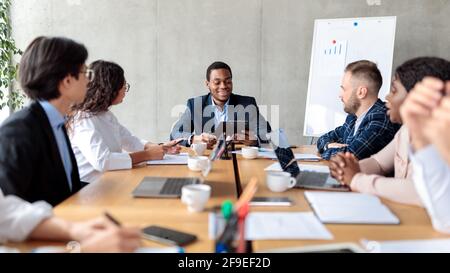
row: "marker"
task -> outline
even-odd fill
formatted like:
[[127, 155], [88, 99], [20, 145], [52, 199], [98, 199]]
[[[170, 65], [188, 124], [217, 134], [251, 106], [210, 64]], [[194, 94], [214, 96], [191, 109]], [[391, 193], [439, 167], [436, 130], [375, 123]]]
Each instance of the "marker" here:
[[222, 214], [224, 217], [224, 218], [228, 220], [230, 218], [233, 211], [233, 205], [231, 201], [229, 200], [225, 200], [227, 201], [224, 201], [221, 207]]
[[105, 217], [107, 218], [117, 226], [120, 227], [121, 225], [122, 224], [107, 212], [104, 212]]

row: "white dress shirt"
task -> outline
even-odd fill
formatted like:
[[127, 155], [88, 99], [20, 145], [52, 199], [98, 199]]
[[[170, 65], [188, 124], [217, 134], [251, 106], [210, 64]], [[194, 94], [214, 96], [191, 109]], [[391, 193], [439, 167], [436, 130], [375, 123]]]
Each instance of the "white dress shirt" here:
[[443, 159], [434, 146], [430, 146], [418, 151], [413, 155], [411, 157], [413, 164], [413, 178], [416, 189], [426, 208], [430, 217], [434, 228], [441, 232], [450, 233], [450, 167]]
[[370, 107], [370, 108], [359, 117], [357, 119], [355, 123], [353, 135], [355, 136], [362, 122], [369, 111], [373, 106]]
[[211, 100], [213, 107], [214, 105], [214, 110], [215, 126], [216, 128], [219, 126], [220, 122], [224, 122], [228, 121], [228, 110], [229, 98], [228, 100], [224, 105], [222, 111], [220, 110], [219, 106], [216, 105], [213, 98], [211, 96]]
[[74, 119], [74, 123], [70, 137], [72, 146], [78, 165], [81, 180], [85, 182], [93, 182], [99, 179], [102, 173], [109, 170], [132, 169], [132, 160], [128, 153], [144, 150], [144, 146], [147, 141], [138, 138], [130, 133], [130, 131], [120, 124], [112, 112], [107, 111], [96, 115], [77, 114]]
[[52, 208], [48, 203], [41, 201], [32, 204], [12, 195], [4, 196], [0, 188], [0, 242], [11, 241], [24, 241], [40, 222], [52, 216]]

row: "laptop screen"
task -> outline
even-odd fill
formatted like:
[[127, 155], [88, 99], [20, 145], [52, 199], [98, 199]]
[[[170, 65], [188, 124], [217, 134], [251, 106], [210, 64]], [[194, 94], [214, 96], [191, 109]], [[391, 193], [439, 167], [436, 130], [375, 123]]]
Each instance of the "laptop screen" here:
[[290, 173], [292, 177], [296, 177], [300, 174], [300, 170], [296, 160], [293, 152], [287, 140], [287, 137], [283, 129], [279, 129], [275, 130], [271, 133], [271, 144], [274, 151], [283, 171]]

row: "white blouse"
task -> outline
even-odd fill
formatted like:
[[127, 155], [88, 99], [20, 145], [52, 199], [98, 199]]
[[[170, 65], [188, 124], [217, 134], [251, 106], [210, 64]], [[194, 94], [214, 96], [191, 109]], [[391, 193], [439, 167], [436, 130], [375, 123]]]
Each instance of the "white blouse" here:
[[435, 147], [431, 145], [419, 151], [412, 155], [413, 169], [413, 178], [416, 189], [426, 208], [430, 217], [434, 228], [438, 231], [445, 233], [450, 233], [450, 167], [443, 159]]
[[130, 133], [130, 131], [120, 124], [114, 114], [110, 110], [102, 113], [94, 115], [78, 114], [75, 116], [72, 130], [69, 134], [72, 146], [77, 162], [81, 180], [85, 182], [93, 182], [99, 179], [102, 173], [109, 170], [132, 169], [132, 160], [128, 153], [144, 150], [144, 146], [147, 141], [138, 138]]
[[24, 241], [40, 222], [52, 216], [52, 207], [47, 203], [42, 201], [36, 202], [32, 204], [12, 195], [4, 196], [0, 188], [0, 243], [7, 241]]

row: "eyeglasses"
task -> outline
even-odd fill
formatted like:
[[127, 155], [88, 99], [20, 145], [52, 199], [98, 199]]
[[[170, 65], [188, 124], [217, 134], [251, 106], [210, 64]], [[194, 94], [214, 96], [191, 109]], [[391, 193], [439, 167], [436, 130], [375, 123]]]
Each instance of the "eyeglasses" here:
[[130, 88], [130, 84], [128, 83], [126, 83], [125, 86], [125, 92], [129, 92]]
[[94, 70], [90, 69], [87, 69], [83, 71], [78, 72], [81, 73], [79, 74], [84, 73], [86, 78], [87, 78], [89, 82], [92, 82], [94, 79], [95, 75]]

